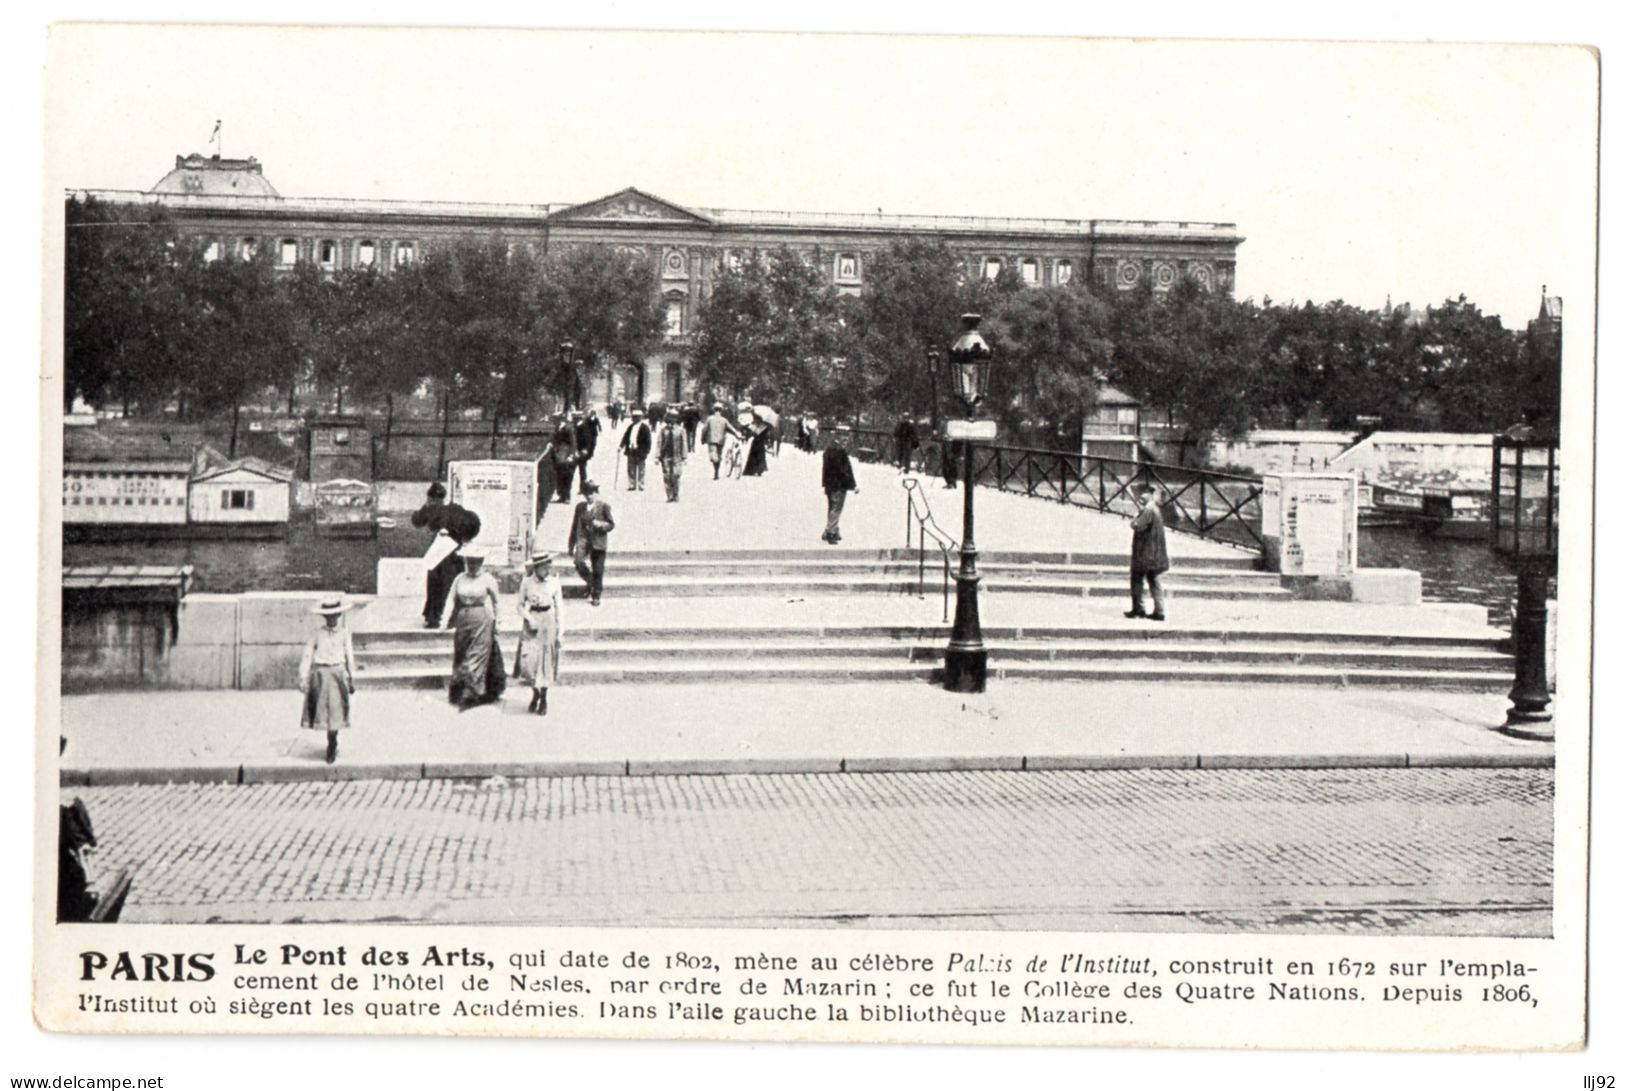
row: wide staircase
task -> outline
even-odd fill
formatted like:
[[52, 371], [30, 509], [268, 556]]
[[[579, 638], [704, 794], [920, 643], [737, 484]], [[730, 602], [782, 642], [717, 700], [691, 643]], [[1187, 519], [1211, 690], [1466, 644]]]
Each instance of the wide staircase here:
[[[733, 681], [928, 681], [940, 670], [953, 589], [940, 551], [827, 547], [783, 550], [631, 550], [611, 555], [604, 611], [573, 601], [566, 609], [565, 671], [569, 684], [726, 684]], [[1352, 615], [1349, 624], [1297, 624], [1291, 610], [1298, 605], [1273, 574], [1254, 571], [1248, 554], [1181, 559], [1166, 580], [1171, 603], [1209, 603], [1206, 619], [1158, 624], [1120, 618], [1127, 594], [1122, 555], [995, 551], [981, 555], [983, 629], [993, 678], [1065, 681], [1222, 682], [1506, 691], [1513, 676], [1502, 636], [1481, 627], [1370, 626]], [[442, 687], [450, 671], [451, 634], [413, 627], [405, 607], [357, 627], [358, 684], [369, 687]], [[583, 587], [566, 565], [562, 577], [567, 598], [580, 599]], [[507, 603], [502, 648], [511, 661], [515, 636]]]

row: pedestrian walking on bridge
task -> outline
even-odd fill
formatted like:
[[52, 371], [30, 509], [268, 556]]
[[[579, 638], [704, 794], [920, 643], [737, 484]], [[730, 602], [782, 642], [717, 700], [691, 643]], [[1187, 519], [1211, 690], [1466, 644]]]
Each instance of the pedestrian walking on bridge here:
[[447, 626], [455, 630], [453, 673], [447, 696], [462, 711], [499, 700], [506, 686], [506, 673], [496, 639], [499, 586], [493, 575], [484, 570], [484, 556], [468, 553], [464, 558], [465, 572], [454, 580], [450, 596], [451, 608]]
[[577, 506], [570, 533], [568, 546], [578, 572], [588, 585], [591, 604], [596, 607], [601, 604], [604, 571], [609, 533], [614, 529], [615, 523], [610, 505], [601, 499], [597, 484], [589, 480], [582, 489], [583, 499]]
[[649, 424], [643, 418], [643, 411], [635, 406], [631, 411], [631, 421], [621, 439], [619, 446], [626, 456], [628, 469], [629, 491], [642, 491], [644, 487], [646, 462], [652, 447], [652, 436]]
[[355, 691], [355, 660], [350, 632], [342, 620], [347, 608], [341, 597], [334, 596], [323, 600], [312, 612], [321, 615], [324, 623], [305, 648], [299, 671], [300, 687], [304, 696], [300, 726], [307, 729], [326, 731], [326, 763], [331, 764], [336, 760], [339, 732], [350, 727], [350, 699]]
[[680, 497], [680, 482], [690, 447], [687, 433], [680, 419], [674, 415], [668, 417], [662, 425], [657, 442], [657, 451], [663, 477], [668, 502], [677, 502]]
[[546, 716], [548, 709], [548, 689], [557, 682], [562, 649], [562, 593], [558, 578], [553, 572], [553, 554], [539, 549], [530, 557], [529, 572], [521, 583], [519, 594], [519, 611], [521, 623], [514, 673], [515, 678], [533, 689], [533, 695], [528, 708], [531, 713]]
[[1131, 524], [1133, 531], [1130, 572], [1132, 609], [1124, 614], [1130, 618], [1147, 618], [1143, 606], [1144, 584], [1149, 583], [1154, 605], [1149, 620], [1166, 621], [1164, 593], [1160, 577], [1170, 568], [1163, 517], [1160, 510], [1158, 490], [1150, 484], [1143, 484], [1135, 490], [1134, 497], [1139, 510]]
[[848, 492], [858, 491], [850, 458], [845, 448], [845, 439], [850, 430], [841, 425], [833, 434], [823, 456], [822, 484], [827, 500], [827, 517], [823, 540], [832, 545], [838, 544], [841, 540], [839, 524]]

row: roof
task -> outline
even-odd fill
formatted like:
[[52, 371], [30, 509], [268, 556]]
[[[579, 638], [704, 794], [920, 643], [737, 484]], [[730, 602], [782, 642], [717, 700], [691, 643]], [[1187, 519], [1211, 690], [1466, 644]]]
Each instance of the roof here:
[[213, 467], [196, 475], [192, 480], [201, 482], [213, 479], [229, 473], [244, 472], [256, 474], [270, 480], [286, 483], [292, 479], [292, 471], [256, 457], [247, 456]]
[[191, 435], [171, 433], [165, 430], [111, 428], [77, 426], [64, 429], [63, 452], [65, 462], [116, 462], [125, 463], [148, 462], [183, 462], [190, 465], [195, 456], [194, 439]]
[[190, 476], [193, 463], [188, 459], [148, 460], [117, 460], [67, 459], [63, 465], [66, 472], [84, 472], [92, 469], [97, 472], [138, 473]]
[[177, 155], [174, 169], [163, 177], [151, 190], [154, 194], [279, 197], [278, 191], [263, 177], [261, 165], [257, 159], [224, 159], [217, 155], [207, 157], [195, 153], [185, 156]]
[[714, 219], [633, 187], [628, 187], [618, 192], [596, 200], [573, 206], [551, 213], [549, 218], [563, 222], [587, 221], [592, 222], [627, 222], [643, 224], [654, 222], [689, 224], [711, 224]]
[[1095, 401], [1097, 405], [1111, 405], [1138, 406], [1142, 404], [1140, 400], [1110, 385], [1101, 385], [1097, 391]]
[[66, 566], [62, 575], [63, 591], [171, 591], [183, 596], [191, 583], [193, 566], [134, 565]]

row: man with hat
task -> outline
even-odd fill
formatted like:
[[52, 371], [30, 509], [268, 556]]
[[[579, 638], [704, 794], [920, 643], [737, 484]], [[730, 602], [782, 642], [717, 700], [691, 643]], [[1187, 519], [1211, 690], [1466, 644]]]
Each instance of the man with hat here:
[[719, 479], [724, 446], [728, 436], [732, 433], [736, 438], [743, 435], [724, 414], [722, 403], [716, 403], [704, 423], [703, 437], [713, 468], [713, 480]]
[[1131, 556], [1131, 610], [1124, 614], [1130, 618], [1147, 618], [1143, 605], [1144, 583], [1149, 582], [1155, 609], [1148, 619], [1161, 622], [1166, 619], [1164, 594], [1160, 576], [1170, 568], [1163, 519], [1158, 502], [1158, 491], [1152, 484], [1139, 485], [1134, 494], [1139, 510], [1131, 523], [1133, 534]]
[[355, 661], [350, 632], [341, 622], [347, 606], [340, 595], [325, 597], [312, 611], [323, 618], [324, 624], [306, 646], [299, 670], [300, 688], [304, 695], [301, 718], [301, 728], [326, 732], [326, 762], [331, 765], [337, 757], [338, 732], [350, 726], [350, 698], [355, 690]]
[[661, 426], [656, 445], [668, 502], [677, 502], [679, 498], [681, 477], [689, 450], [688, 436], [679, 417], [675, 415], [669, 415]]
[[845, 447], [845, 441], [851, 430], [845, 425], [837, 427], [823, 454], [822, 483], [827, 499], [827, 520], [823, 540], [832, 545], [838, 544], [841, 539], [839, 525], [847, 493], [858, 491], [850, 459]]
[[569, 537], [568, 546], [578, 572], [588, 585], [591, 604], [596, 607], [601, 604], [603, 579], [609, 532], [616, 527], [610, 505], [601, 498], [597, 484], [590, 480], [582, 486], [583, 498], [577, 506]]
[[584, 412], [576, 412], [575, 417], [576, 446], [580, 480], [583, 486], [588, 477], [588, 465], [596, 451], [596, 445], [600, 430], [600, 424], [596, 413], [589, 408]]
[[629, 491], [641, 491], [644, 486], [646, 460], [652, 447], [652, 435], [641, 408], [633, 407], [631, 411], [631, 422], [622, 437], [619, 447], [627, 456]]
[[561, 502], [568, 502], [571, 496], [572, 482], [578, 461], [577, 433], [570, 416], [562, 415], [556, 418], [556, 425], [551, 444], [551, 456], [554, 466], [555, 480], [557, 488], [557, 499]]

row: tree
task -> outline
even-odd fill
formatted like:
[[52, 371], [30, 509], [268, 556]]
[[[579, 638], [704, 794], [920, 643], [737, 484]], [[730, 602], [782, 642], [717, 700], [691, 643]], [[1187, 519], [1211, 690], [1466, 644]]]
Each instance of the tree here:
[[[656, 268], [647, 258], [601, 245], [573, 246], [548, 256], [537, 285], [536, 306], [541, 319], [537, 328], [542, 337], [537, 343], [544, 356], [538, 369], [546, 385], [570, 405], [578, 404], [586, 382], [598, 369], [612, 364], [641, 362], [659, 343], [665, 322]], [[562, 360], [557, 347], [567, 339], [576, 347], [573, 368]]]
[[1198, 444], [1215, 434], [1235, 434], [1253, 425], [1265, 386], [1259, 362], [1264, 324], [1256, 307], [1210, 291], [1183, 277], [1165, 292], [1156, 292], [1146, 281], [1115, 298], [1110, 326], [1114, 348], [1110, 377], [1127, 391], [1167, 413], [1170, 423], [1178, 422], [1187, 440]]
[[69, 406], [77, 396], [94, 403], [120, 402], [127, 414], [132, 404], [161, 403], [178, 388], [174, 340], [187, 323], [186, 304], [176, 272], [202, 262], [196, 244], [182, 238], [159, 210], [110, 204], [92, 199], [68, 199], [65, 210], [64, 333], [64, 399]]
[[725, 271], [701, 308], [696, 325], [694, 360], [696, 378], [701, 385], [722, 389], [735, 399], [747, 395], [753, 400], [781, 406], [811, 407], [828, 394], [837, 359], [841, 359], [847, 343], [845, 325], [849, 311], [822, 270], [817, 254], [811, 261], [783, 248], [763, 260], [753, 256], [737, 271]]
[[974, 308], [983, 298], [980, 286], [973, 283], [960, 256], [941, 239], [909, 238], [892, 242], [878, 252], [866, 271], [866, 282], [855, 333], [858, 361], [874, 383], [879, 407], [889, 412], [928, 413], [934, 422], [938, 417], [941, 391], [935, 391], [926, 352], [936, 350], [944, 357], [958, 332], [958, 316]]
[[1021, 442], [1055, 444], [1074, 450], [1080, 438], [1083, 417], [1093, 405], [1098, 387], [1096, 378], [1111, 366], [1110, 308], [1079, 285], [1011, 290], [995, 302], [984, 332], [997, 351], [996, 392], [993, 402]]

